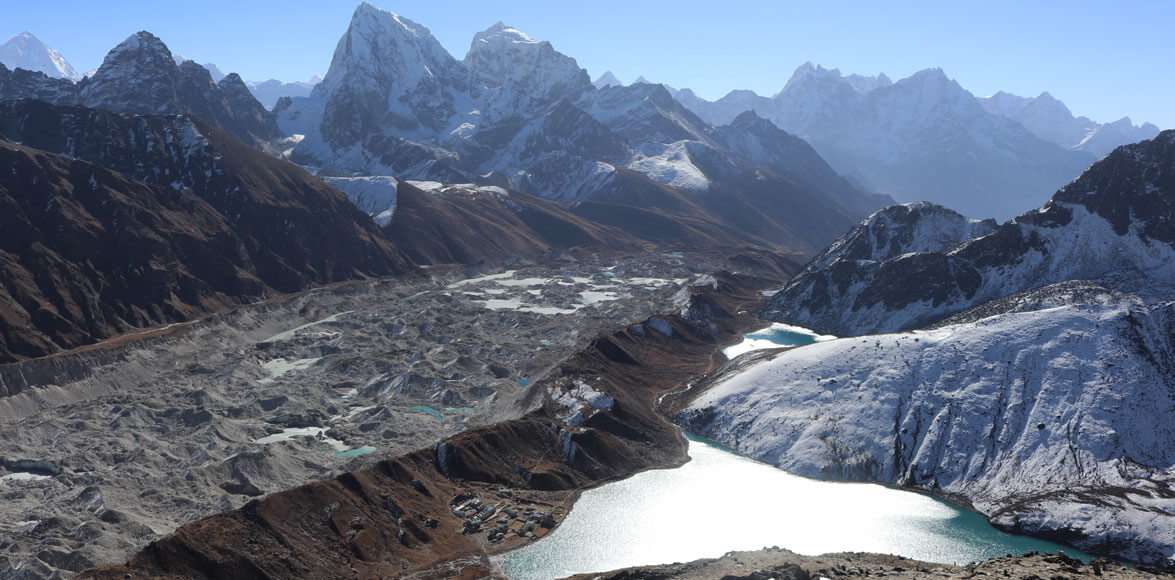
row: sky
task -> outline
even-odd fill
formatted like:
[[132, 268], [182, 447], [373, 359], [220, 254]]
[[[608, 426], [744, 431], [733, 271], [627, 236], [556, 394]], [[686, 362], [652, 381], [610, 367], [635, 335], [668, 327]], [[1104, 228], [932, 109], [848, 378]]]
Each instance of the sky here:
[[[398, 13], [430, 28], [439, 41], [457, 58], [463, 57], [474, 34], [501, 20], [553, 45], [596, 76], [609, 69], [626, 83], [640, 76], [679, 88], [689, 87], [705, 98], [717, 98], [733, 89], [751, 89], [768, 96], [778, 92], [798, 65], [809, 61], [847, 73], [875, 74], [883, 71], [896, 80], [924, 68], [939, 67], [978, 97], [1000, 90], [1030, 96], [1046, 91], [1065, 102], [1074, 113], [1105, 122], [1125, 116], [1175, 129], [1175, 42], [1168, 29], [1175, 20], [1175, 2], [1163, 0], [987, 0], [980, 2], [890, 0], [879, 2], [760, 0], [514, 0], [499, 2], [443, 0], [372, 0], [372, 4]], [[175, 53], [253, 79], [303, 80], [326, 73], [333, 50], [358, 2], [347, 0], [137, 0], [36, 2], [5, 0], [0, 40], [28, 30], [59, 51], [81, 72], [96, 68], [107, 51], [135, 31], [147, 29], [162, 38]]]

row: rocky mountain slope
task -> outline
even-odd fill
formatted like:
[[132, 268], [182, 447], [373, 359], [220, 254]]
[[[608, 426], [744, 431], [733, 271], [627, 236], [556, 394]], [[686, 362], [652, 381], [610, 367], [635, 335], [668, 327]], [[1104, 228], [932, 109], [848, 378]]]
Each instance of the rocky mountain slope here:
[[0, 172], [0, 198], [3, 204], [2, 273], [0, 319], [0, 361], [33, 357], [88, 343], [137, 327], [184, 319], [264, 294], [264, 284], [250, 272], [254, 269], [242, 243], [223, 216], [197, 196], [136, 182], [99, 166], [2, 141], [0, 153], [4, 166], [16, 170]]
[[990, 97], [979, 100], [988, 111], [1014, 120], [1039, 137], [1068, 149], [1087, 151], [1100, 158], [1122, 145], [1134, 143], [1152, 138], [1160, 132], [1158, 127], [1147, 122], [1137, 126], [1127, 117], [1111, 123], [1099, 123], [1088, 118], [1074, 116], [1065, 104], [1046, 92], [1032, 98], [1018, 96], [1001, 91]]
[[238, 75], [230, 74], [215, 83], [208, 70], [190, 60], [179, 64], [163, 42], [149, 32], [137, 32], [110, 51], [97, 71], [76, 84], [44, 75], [0, 69], [0, 100], [37, 99], [60, 105], [73, 105], [132, 114], [187, 114], [219, 127], [247, 143], [259, 144], [278, 137], [278, 129], [274, 117], [254, 98]]
[[398, 187], [396, 208], [393, 218], [384, 228], [385, 234], [397, 247], [418, 264], [489, 263], [535, 260], [578, 248], [588, 251], [639, 251], [649, 246], [621, 229], [601, 225], [567, 211], [555, 204], [529, 195], [508, 191], [500, 187], [467, 184], [445, 185], [433, 182], [401, 182]]
[[[565, 206], [593, 202], [625, 207], [625, 212], [654, 211], [688, 229], [687, 221], [701, 219], [725, 230], [724, 237], [756, 237], [762, 242], [811, 251], [831, 241], [830, 233], [843, 231], [856, 219], [882, 203], [839, 177], [811, 149], [792, 144], [797, 139], [776, 129], [740, 139], [741, 126], [714, 128], [683, 107], [659, 84], [595, 87], [574, 59], [502, 22], [476, 35], [463, 61], [450, 56], [423, 25], [363, 3], [337, 46], [328, 74], [309, 98], [284, 100], [276, 109], [282, 131], [298, 137], [289, 158], [336, 176], [392, 176], [401, 179], [496, 185], [556, 201]], [[762, 171], [764, 161], [747, 147], [766, 137], [772, 171]], [[819, 226], [809, 223], [817, 214], [823, 220]], [[740, 194], [757, 182], [757, 192]], [[617, 194], [632, 189], [629, 200]], [[733, 191], [742, 197], [726, 202]]]
[[902, 201], [932, 201], [971, 215], [1005, 219], [1046, 201], [1043, 193], [1055, 190], [1075, 177], [1096, 158], [1086, 151], [1073, 151], [1043, 139], [1009, 118], [989, 112], [981, 102], [938, 69], [928, 69], [896, 82], [880, 77], [845, 76], [835, 69], [829, 70], [808, 63], [798, 68], [779, 94], [768, 98], [749, 91], [734, 91], [716, 102], [705, 101], [687, 90], [677, 91], [678, 99], [710, 123], [727, 123], [748, 109], [807, 141], [836, 169], [871, 191], [885, 192]]
[[[945, 237], [939, 247], [917, 244], [878, 247], [875, 240], [855, 235], [832, 246], [772, 300], [766, 316], [842, 336], [892, 331], [916, 327], [997, 298], [1064, 280], [1116, 278], [1115, 287], [1142, 289], [1175, 283], [1172, 259], [1175, 255], [1175, 218], [1170, 201], [1175, 192], [1175, 131], [1167, 131], [1150, 141], [1119, 148], [1053, 196], [1048, 204], [997, 227], [959, 230], [959, 235]], [[879, 228], [905, 210], [890, 208], [876, 214], [862, 226], [865, 230]], [[970, 222], [957, 215], [951, 220], [959, 228]], [[940, 207], [935, 215], [951, 213]]]
[[20, 68], [11, 70], [0, 62], [0, 100], [29, 99], [35, 99], [58, 103], [71, 103], [76, 101], [76, 87], [70, 80], [53, 78], [39, 72], [35, 72]]
[[[723, 380], [693, 402], [682, 418], [691, 430], [793, 472], [814, 477], [875, 481], [915, 487], [970, 503], [1000, 527], [1055, 538], [1091, 551], [1164, 566], [1175, 566], [1175, 431], [1167, 418], [1175, 414], [1173, 322], [1175, 215], [1175, 132], [1164, 132], [1153, 140], [1120, 148], [1054, 196], [1046, 206], [1002, 225], [972, 221], [937, 206], [896, 207], [879, 212], [813, 262], [770, 302], [769, 317], [852, 337], [791, 350]], [[897, 334], [874, 333], [921, 329]]]
[[[16, 324], [5, 330], [29, 335], [22, 349], [7, 348], [5, 359], [43, 355], [146, 325], [178, 321], [234, 303], [329, 282], [411, 271], [412, 263], [385, 240], [373, 222], [337, 192], [295, 166], [252, 149], [208, 124], [178, 116], [134, 116], [78, 107], [62, 107], [36, 101], [0, 102], [0, 137], [24, 144], [29, 172], [5, 172], [7, 191], [21, 211], [13, 214], [14, 224], [3, 236], [12, 265], [6, 285], [32, 326]], [[129, 195], [116, 187], [94, 188], [86, 171], [47, 163], [46, 159], [69, 159], [136, 187], [137, 222], [112, 209], [72, 209], [71, 197], [81, 190], [89, 193], [99, 208], [103, 199]], [[139, 223], [135, 237], [165, 241], [137, 244], [127, 263], [100, 261], [87, 257], [96, 248], [83, 240], [113, 235], [128, 223]], [[28, 213], [36, 199], [60, 199], [61, 208], [45, 215]], [[181, 250], [167, 249], [172, 229], [189, 233]], [[57, 252], [53, 259], [36, 257], [39, 243]], [[81, 238], [60, 237], [52, 228], [77, 229]], [[35, 183], [37, 196], [22, 187]], [[190, 208], [190, 221], [179, 208]], [[130, 243], [115, 237], [109, 244]], [[104, 261], [120, 254], [106, 253]], [[115, 279], [125, 286], [119, 291]]]
[[39, 39], [28, 32], [23, 32], [0, 46], [0, 63], [10, 69], [20, 68], [33, 72], [40, 72], [52, 78], [80, 81], [82, 77], [58, 51], [47, 46]]

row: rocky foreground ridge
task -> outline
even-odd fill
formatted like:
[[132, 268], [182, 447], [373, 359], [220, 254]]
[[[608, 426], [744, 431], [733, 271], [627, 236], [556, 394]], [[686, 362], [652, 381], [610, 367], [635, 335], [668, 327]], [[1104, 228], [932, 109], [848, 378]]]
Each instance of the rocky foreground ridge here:
[[898, 557], [859, 553], [829, 554], [818, 556], [802, 556], [777, 547], [751, 552], [732, 552], [715, 559], [707, 559], [690, 562], [632, 568], [604, 573], [576, 575], [568, 580], [708, 580], [720, 578], [724, 580], [816, 580], [823, 578], [883, 577], [898, 580], [945, 579], [959, 580], [987, 577], [1020, 579], [1024, 580], [1098, 578], [1127, 580], [1156, 578], [1158, 572], [1136, 569], [1108, 561], [1097, 561], [1088, 564], [1060, 555], [1031, 555], [999, 558], [966, 566], [932, 564]]

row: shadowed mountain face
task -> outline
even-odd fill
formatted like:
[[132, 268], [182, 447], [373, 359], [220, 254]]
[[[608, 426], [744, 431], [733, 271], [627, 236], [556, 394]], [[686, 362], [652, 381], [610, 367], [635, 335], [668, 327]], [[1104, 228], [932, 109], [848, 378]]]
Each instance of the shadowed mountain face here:
[[[9, 269], [5, 284], [17, 307], [11, 315], [28, 323], [7, 325], [9, 331], [31, 335], [9, 345], [4, 359], [44, 355], [147, 325], [181, 320], [231, 304], [335, 281], [412, 271], [412, 263], [384, 239], [373, 222], [335, 190], [295, 166], [256, 151], [209, 125], [180, 116], [133, 116], [77, 107], [61, 107], [34, 101], [0, 102], [0, 138], [24, 144], [6, 153], [24, 169], [4, 173], [14, 227], [4, 229]], [[134, 211], [106, 210], [106, 204], [132, 204]], [[72, 236], [57, 236], [58, 229], [79, 232]], [[137, 244], [129, 251], [131, 240], [156, 240]], [[96, 261], [89, 252], [101, 250]]]
[[86, 107], [131, 114], [187, 114], [217, 126], [247, 143], [261, 143], [278, 137], [278, 130], [273, 116], [252, 95], [238, 75], [231, 74], [215, 82], [208, 70], [192, 61], [177, 62], [165, 44], [149, 32], [138, 32], [111, 50], [95, 73], [77, 83], [23, 70], [9, 71], [0, 64], [0, 100], [37, 99], [61, 105], [81, 105]]
[[385, 234], [407, 255], [419, 264], [462, 263], [466, 264], [534, 259], [576, 248], [589, 248], [593, 250], [640, 251], [648, 245], [620, 229], [601, 225], [567, 211], [555, 204], [526, 194], [511, 192], [497, 186], [449, 185], [431, 184], [426, 191], [420, 183], [402, 182], [398, 187], [395, 215], [384, 228]]
[[179, 320], [266, 294], [242, 241], [220, 213], [194, 194], [136, 182], [99, 166], [5, 142], [0, 143], [0, 161], [17, 172], [0, 172], [0, 201], [4, 235], [0, 240], [0, 272], [4, 305], [0, 310], [0, 361], [34, 357], [85, 344], [135, 328]]

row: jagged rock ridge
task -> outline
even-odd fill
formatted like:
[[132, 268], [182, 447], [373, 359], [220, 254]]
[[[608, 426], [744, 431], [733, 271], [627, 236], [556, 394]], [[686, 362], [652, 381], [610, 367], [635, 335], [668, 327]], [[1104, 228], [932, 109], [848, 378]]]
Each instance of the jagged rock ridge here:
[[246, 142], [260, 144], [278, 137], [278, 129], [273, 115], [258, 103], [237, 75], [231, 74], [215, 82], [208, 70], [192, 61], [179, 63], [162, 41], [147, 31], [133, 34], [109, 52], [98, 70], [76, 84], [44, 75], [19, 70], [9, 71], [0, 66], [0, 100], [37, 99], [60, 105], [77, 105], [123, 113], [142, 114], [188, 114], [218, 126]]

